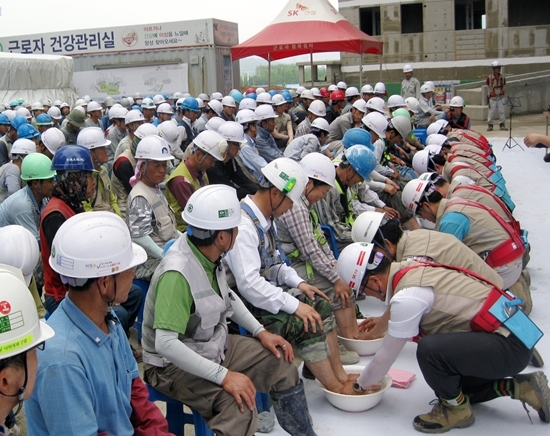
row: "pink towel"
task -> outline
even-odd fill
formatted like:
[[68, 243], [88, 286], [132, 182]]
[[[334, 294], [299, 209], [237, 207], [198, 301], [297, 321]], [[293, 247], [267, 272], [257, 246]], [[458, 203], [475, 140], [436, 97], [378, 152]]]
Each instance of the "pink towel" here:
[[409, 386], [412, 381], [416, 376], [414, 373], [403, 370], [391, 368], [388, 373], [392, 378], [392, 387], [396, 387], [405, 389], [409, 387]]

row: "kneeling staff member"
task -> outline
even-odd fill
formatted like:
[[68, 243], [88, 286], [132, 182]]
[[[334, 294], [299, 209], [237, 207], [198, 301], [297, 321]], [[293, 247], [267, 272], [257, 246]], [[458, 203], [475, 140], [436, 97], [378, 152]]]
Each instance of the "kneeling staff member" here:
[[[550, 390], [547, 379], [542, 371], [526, 374], [519, 374], [528, 364], [532, 354], [532, 348], [542, 334], [526, 315], [517, 310], [518, 299], [512, 300], [498, 287], [470, 270], [431, 262], [391, 262], [382, 252], [374, 250], [374, 244], [354, 243], [342, 252], [339, 259], [339, 275], [355, 289], [361, 288], [368, 295], [390, 303], [389, 327], [381, 348], [350, 390], [346, 385], [346, 394], [360, 394], [384, 377], [409, 338], [420, 334], [417, 352], [417, 359], [425, 380], [439, 398], [431, 412], [416, 416], [412, 424], [416, 430], [426, 433], [442, 433], [454, 428], [465, 428], [473, 425], [475, 419], [470, 404], [488, 401], [501, 396], [510, 396], [534, 408], [543, 422], [550, 422]], [[527, 336], [527, 331], [533, 332], [534, 340]], [[355, 268], [343, 268], [347, 263], [352, 264]]]
[[[265, 330], [246, 308], [237, 295], [229, 289], [220, 259], [233, 247], [241, 219], [240, 206], [234, 188], [222, 185], [202, 187], [190, 196], [182, 216], [188, 225], [187, 232], [178, 238], [164, 256], [152, 279], [145, 306], [143, 344], [144, 349], [145, 377], [148, 383], [165, 394], [177, 399], [200, 412], [216, 435], [254, 435], [258, 425], [255, 397], [256, 389], [270, 394], [280, 425], [291, 435], [315, 436], [307, 406], [303, 385], [293, 364], [292, 346], [284, 339]], [[228, 334], [227, 317], [250, 331], [255, 338]]]

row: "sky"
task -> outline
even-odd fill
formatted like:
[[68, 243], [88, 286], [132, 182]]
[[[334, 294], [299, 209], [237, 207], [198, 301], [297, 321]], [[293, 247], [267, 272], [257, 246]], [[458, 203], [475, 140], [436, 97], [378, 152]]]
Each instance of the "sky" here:
[[[239, 41], [243, 42], [267, 26], [286, 4], [289, 0], [164, 0], [160, 1], [142, 0], [94, 0], [90, 1], [58, 0], [0, 0], [1, 15], [0, 20], [0, 36], [29, 35], [37, 33], [127, 25], [190, 20], [205, 18], [214, 18], [239, 23]], [[329, 0], [334, 6], [338, 8], [338, 0]]]

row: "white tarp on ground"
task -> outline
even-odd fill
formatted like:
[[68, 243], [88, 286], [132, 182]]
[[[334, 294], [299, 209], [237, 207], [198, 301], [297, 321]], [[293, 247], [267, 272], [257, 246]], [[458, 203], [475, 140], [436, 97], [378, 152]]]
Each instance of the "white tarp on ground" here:
[[22, 97], [27, 102], [33, 102], [48, 98], [53, 101], [58, 99], [73, 104], [77, 97], [71, 87], [71, 81], [74, 69], [73, 59], [67, 56], [47, 55], [26, 55], [0, 52], [0, 102], [8, 102]]
[[188, 63], [181, 64], [150, 66], [75, 72], [73, 76], [73, 86], [78, 95], [88, 95], [94, 100], [102, 102], [107, 96], [118, 97], [132, 95], [136, 92], [140, 92], [143, 96], [158, 94], [172, 94], [176, 92], [188, 92]]

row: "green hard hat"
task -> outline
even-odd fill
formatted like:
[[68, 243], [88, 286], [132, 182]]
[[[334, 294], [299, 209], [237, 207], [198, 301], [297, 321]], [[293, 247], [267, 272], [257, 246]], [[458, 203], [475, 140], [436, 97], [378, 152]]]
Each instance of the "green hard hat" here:
[[404, 116], [408, 118], [410, 121], [411, 117], [411, 116], [408, 110], [404, 108], [398, 108], [400, 109], [396, 109], [392, 114], [392, 117], [400, 116]]
[[21, 168], [21, 179], [26, 181], [33, 180], [43, 180], [52, 178], [56, 175], [55, 171], [51, 169], [52, 163], [48, 157], [40, 153], [32, 153], [24, 158]]

